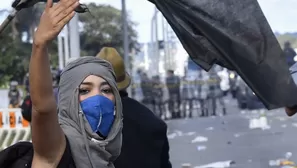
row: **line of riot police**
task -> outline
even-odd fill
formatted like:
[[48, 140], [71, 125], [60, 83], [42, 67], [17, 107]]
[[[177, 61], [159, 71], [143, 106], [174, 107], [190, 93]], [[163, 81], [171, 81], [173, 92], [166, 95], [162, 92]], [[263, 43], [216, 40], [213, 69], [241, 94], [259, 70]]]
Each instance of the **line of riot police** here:
[[[222, 115], [226, 115], [227, 111], [225, 105], [224, 97], [227, 96], [230, 90], [230, 73], [225, 69], [221, 69], [213, 68], [209, 73], [202, 70], [198, 72], [189, 72], [183, 77], [176, 76], [173, 70], [168, 70], [165, 78], [158, 76], [153, 76], [150, 78], [144, 71], [138, 71], [137, 75], [139, 80], [134, 80], [132, 87], [132, 95], [155, 112], [156, 114], [164, 119], [174, 118], [181, 118], [197, 116], [205, 117], [211, 115], [218, 115], [219, 110]], [[139, 94], [143, 94], [140, 97]]]

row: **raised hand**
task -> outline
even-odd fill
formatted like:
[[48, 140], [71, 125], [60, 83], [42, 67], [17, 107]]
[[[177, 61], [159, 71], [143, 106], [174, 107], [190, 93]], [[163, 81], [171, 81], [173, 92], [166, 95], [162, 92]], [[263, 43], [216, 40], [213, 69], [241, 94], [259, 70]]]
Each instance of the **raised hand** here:
[[56, 4], [53, 4], [53, 0], [47, 0], [46, 8], [45, 9], [40, 19], [40, 22], [34, 36], [34, 44], [39, 45], [45, 45], [52, 41], [55, 37], [56, 38], [66, 24], [72, 19], [75, 14], [75, 10], [79, 5], [79, 1], [77, 0], [62, 0]]

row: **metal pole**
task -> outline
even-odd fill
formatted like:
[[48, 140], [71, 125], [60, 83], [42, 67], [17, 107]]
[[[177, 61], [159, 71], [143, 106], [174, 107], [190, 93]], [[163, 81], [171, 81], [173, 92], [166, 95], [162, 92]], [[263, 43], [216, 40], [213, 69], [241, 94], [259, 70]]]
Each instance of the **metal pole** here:
[[63, 49], [63, 38], [62, 36], [58, 36], [58, 50], [59, 64], [59, 70], [62, 70], [64, 67], [64, 56], [63, 52], [64, 54]]
[[[123, 33], [123, 39], [124, 55], [124, 59], [126, 70], [130, 75], [132, 75], [131, 73], [131, 69], [129, 59], [129, 47], [128, 30], [127, 16], [126, 9], [126, 1], [124, 0], [122, 0], [122, 17]], [[131, 87], [129, 87], [128, 86], [127, 91], [130, 96], [132, 92], [131, 90]]]
[[67, 24], [64, 28], [65, 32], [64, 39], [64, 50], [65, 56], [64, 54], [65, 58], [65, 64], [67, 64], [70, 58], [70, 56], [69, 49], [70, 51], [69, 42], [69, 33], [68, 26]]
[[160, 56], [159, 45], [158, 30], [158, 10], [159, 9], [155, 8], [155, 31], [156, 45], [155, 43], [156, 47], [156, 51], [155, 58], [156, 56], [155, 62], [156, 60], [155, 65], [157, 66], [156, 69], [157, 74], [156, 75], [160, 74], [159, 73], [159, 62]]
[[78, 23], [79, 21], [78, 14], [75, 14], [75, 15], [71, 21], [70, 20], [69, 27], [69, 36], [68, 36], [70, 39], [70, 57], [73, 58], [79, 58], [80, 56], [80, 44], [79, 27]]
[[167, 46], [166, 42], [167, 44], [166, 40], [166, 36], [165, 23], [165, 19], [166, 18], [162, 17], [162, 29], [163, 33], [162, 31], [163, 38], [164, 48], [163, 47], [164, 54], [163, 63], [164, 61], [163, 67], [166, 71], [167, 69], [167, 62], [166, 64], [167, 58], [166, 44]]
[[124, 59], [126, 67], [126, 69], [128, 72], [128, 74], [130, 70], [129, 59], [129, 50], [128, 33], [128, 28], [126, 9], [126, 1], [124, 0], [122, 0], [122, 16], [123, 32], [123, 39], [124, 55]]
[[154, 14], [151, 21], [151, 41], [149, 45], [149, 49], [150, 53], [149, 51], [150, 59], [149, 57], [150, 62], [149, 65], [149, 69], [156, 69], [152, 66], [155, 65], [155, 55], [156, 51], [155, 40], [155, 14]]

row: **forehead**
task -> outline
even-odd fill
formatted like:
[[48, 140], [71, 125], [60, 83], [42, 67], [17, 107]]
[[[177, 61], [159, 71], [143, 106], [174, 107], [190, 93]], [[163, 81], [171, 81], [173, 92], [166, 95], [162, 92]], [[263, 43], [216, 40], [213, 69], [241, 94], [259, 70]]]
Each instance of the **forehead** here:
[[100, 84], [103, 82], [106, 82], [106, 80], [101, 77], [94, 75], [90, 75], [88, 76], [83, 80], [82, 84], [85, 83]]

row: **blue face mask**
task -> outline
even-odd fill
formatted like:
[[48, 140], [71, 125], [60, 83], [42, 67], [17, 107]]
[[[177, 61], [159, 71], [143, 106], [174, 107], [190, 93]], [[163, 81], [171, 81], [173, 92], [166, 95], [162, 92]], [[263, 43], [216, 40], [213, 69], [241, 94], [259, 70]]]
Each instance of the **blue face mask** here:
[[109, 99], [104, 96], [98, 95], [87, 98], [80, 103], [82, 110], [86, 117], [92, 129], [92, 131], [97, 133], [105, 138], [107, 137], [113, 124], [115, 117], [114, 110], [114, 103]]

